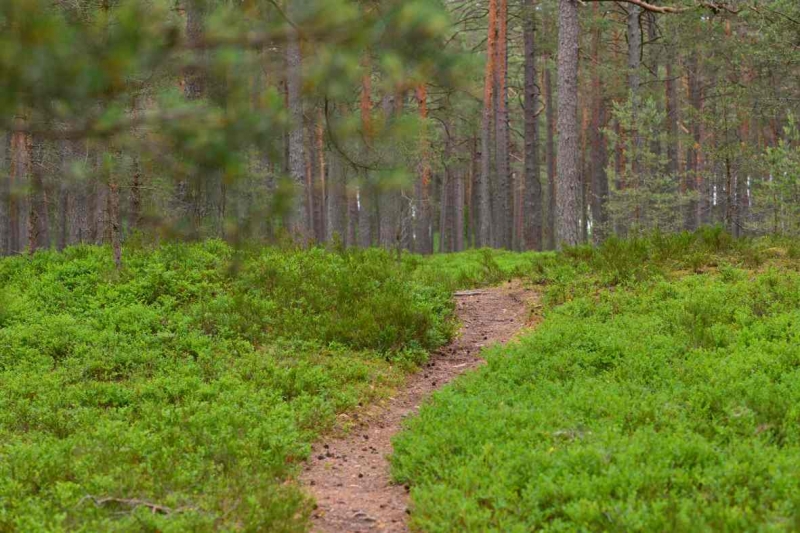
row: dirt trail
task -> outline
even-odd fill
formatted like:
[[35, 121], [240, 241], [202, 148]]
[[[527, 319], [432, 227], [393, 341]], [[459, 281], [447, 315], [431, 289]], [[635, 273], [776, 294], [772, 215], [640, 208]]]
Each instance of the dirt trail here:
[[407, 532], [406, 522], [408, 505], [407, 489], [391, 483], [388, 458], [392, 450], [391, 439], [401, 428], [402, 420], [417, 411], [421, 402], [431, 393], [464, 372], [481, 364], [478, 354], [484, 346], [508, 341], [529, 324], [529, 306], [536, 298], [535, 292], [516, 282], [509, 282], [500, 287], [456, 293], [457, 314], [463, 326], [458, 338], [432, 355], [426, 367], [411, 377], [404, 388], [388, 401], [363, 417], [368, 421], [342, 439], [324, 441], [315, 445], [311, 459], [300, 480], [318, 502], [313, 517], [313, 530], [323, 532]]

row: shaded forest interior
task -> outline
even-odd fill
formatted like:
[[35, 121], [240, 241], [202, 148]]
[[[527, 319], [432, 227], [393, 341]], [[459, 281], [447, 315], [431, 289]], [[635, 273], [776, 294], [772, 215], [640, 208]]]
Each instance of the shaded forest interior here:
[[125, 240], [222, 238], [232, 242], [296, 240], [427, 253], [458, 251], [474, 246], [537, 251], [651, 231], [672, 232], [719, 224], [733, 235], [800, 234], [800, 133], [797, 127], [800, 6], [792, 0], [708, 2], [677, 0], [673, 2], [544, 0], [376, 0], [262, 1], [234, 6], [213, 0], [43, 2], [39, 0], [9, 0], [0, 9], [0, 61], [0, 251], [6, 255], [83, 243], [111, 244], [118, 263]]

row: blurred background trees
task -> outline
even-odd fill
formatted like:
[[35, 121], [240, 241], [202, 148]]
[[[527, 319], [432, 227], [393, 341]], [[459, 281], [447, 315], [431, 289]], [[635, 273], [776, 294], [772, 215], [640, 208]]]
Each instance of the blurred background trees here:
[[293, 239], [301, 243], [327, 242], [429, 253], [455, 251], [476, 245], [529, 250], [585, 242], [654, 229], [673, 231], [718, 223], [734, 234], [798, 233], [797, 110], [800, 99], [800, 6], [790, 0], [757, 0], [753, 2], [576, 2], [572, 0], [249, 0], [233, 3], [216, 0], [76, 1], [7, 0], [0, 5], [0, 247], [5, 255], [82, 243], [107, 243], [118, 252], [126, 240], [223, 238], [233, 242]]

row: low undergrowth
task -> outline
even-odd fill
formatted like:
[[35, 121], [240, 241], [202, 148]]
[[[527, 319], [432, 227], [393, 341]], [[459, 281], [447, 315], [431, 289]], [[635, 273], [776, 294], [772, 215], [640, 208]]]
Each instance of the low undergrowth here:
[[379, 251], [326, 252], [267, 249], [240, 253], [217, 241], [194, 245], [169, 245], [153, 250], [126, 249], [124, 270], [115, 271], [109, 249], [84, 247], [0, 260], [0, 531], [204, 531], [237, 529], [271, 531], [304, 531], [310, 503], [291, 480], [315, 437], [332, 426], [337, 415], [396, 387], [406, 372], [452, 335], [451, 305], [447, 288], [414, 279], [414, 269]]
[[428, 285], [442, 286], [452, 291], [456, 290], [495, 285], [507, 280], [528, 276], [534, 264], [541, 264], [547, 261], [551, 261], [556, 257], [554, 253], [537, 253], [531, 252], [519, 253], [502, 250], [486, 249], [477, 249], [451, 254], [441, 254], [425, 257], [410, 255], [403, 256], [405, 264], [414, 271], [414, 278]]
[[545, 322], [515, 345], [488, 350], [488, 365], [439, 392], [396, 440], [392, 471], [399, 482], [412, 484], [412, 526], [423, 531], [744, 531], [759, 530], [792, 531], [800, 529], [800, 303], [800, 265], [792, 255], [792, 243], [776, 241], [734, 241], [708, 230], [697, 234], [607, 243], [598, 250], [578, 249], [536, 262], [531, 275], [549, 293]]

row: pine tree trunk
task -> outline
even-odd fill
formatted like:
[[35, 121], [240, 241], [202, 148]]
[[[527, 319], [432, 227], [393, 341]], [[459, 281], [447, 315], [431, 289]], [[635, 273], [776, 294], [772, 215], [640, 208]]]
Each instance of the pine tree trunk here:
[[465, 198], [465, 178], [461, 172], [455, 177], [453, 197], [454, 202], [453, 217], [454, 220], [453, 225], [453, 252], [459, 252], [465, 250], [465, 244], [464, 240], [465, 236], [464, 212]]
[[470, 148], [470, 156], [471, 158], [470, 171], [468, 182], [468, 188], [465, 192], [468, 204], [468, 218], [467, 247], [478, 247], [478, 207], [480, 200], [478, 195], [479, 187], [481, 161], [478, 136], [473, 136]]
[[28, 200], [29, 213], [28, 220], [29, 250], [32, 255], [36, 250], [49, 248], [49, 220], [46, 193], [43, 181], [41, 159], [41, 147], [33, 148], [33, 138], [29, 136], [29, 151], [31, 155], [30, 176], [30, 190]]
[[315, 194], [317, 210], [316, 213], [318, 224], [316, 230], [316, 237], [319, 242], [324, 242], [327, 237], [327, 215], [326, 211], [327, 199], [325, 148], [324, 133], [324, 118], [321, 109], [318, 113], [317, 121], [315, 127], [315, 141], [317, 161], [315, 190]]
[[525, 7], [523, 23], [525, 58], [525, 155], [524, 192], [524, 203], [522, 211], [522, 246], [524, 250], [542, 250], [542, 209], [543, 208], [539, 158], [539, 128], [537, 112], [539, 97], [539, 90], [537, 82], [535, 30], [535, 12], [536, 0], [525, 0]]
[[484, 97], [481, 130], [481, 170], [478, 185], [477, 197], [478, 201], [477, 226], [477, 247], [485, 247], [491, 245], [491, 221], [492, 217], [490, 205], [491, 155], [491, 121], [493, 109], [494, 64], [496, 56], [495, 44], [496, 40], [497, 24], [496, 18], [497, 10], [497, 0], [489, 0], [489, 17], [486, 58], [486, 67], [484, 81]]
[[557, 194], [556, 179], [557, 166], [555, 144], [556, 115], [553, 103], [553, 92], [551, 66], [548, 59], [544, 72], [545, 102], [546, 124], [546, 131], [547, 135], [546, 142], [547, 184], [548, 190], [548, 202], [546, 232], [547, 236], [547, 249], [552, 250], [556, 249], [556, 198]]
[[[400, 216], [402, 196], [400, 191], [394, 188], [387, 188], [381, 190], [379, 196], [380, 224], [379, 240], [382, 247], [388, 250], [396, 249], [399, 245], [400, 229]], [[382, 113], [387, 124], [392, 121], [396, 105], [395, 100], [395, 95], [387, 94], [382, 98]]]
[[415, 252], [425, 254], [431, 254], [433, 250], [431, 231], [431, 208], [430, 191], [431, 183], [430, 148], [426, 122], [428, 117], [427, 96], [427, 87], [424, 83], [417, 86], [416, 95], [419, 108], [419, 115], [423, 123], [421, 138], [421, 150], [420, 165], [415, 197], [416, 201], [416, 220], [415, 233], [416, 243]]
[[289, 220], [289, 229], [294, 239], [305, 245], [310, 241], [310, 227], [304, 200], [306, 196], [306, 180], [305, 161], [303, 141], [303, 105], [301, 95], [301, 75], [302, 61], [300, 43], [300, 36], [294, 26], [289, 25], [287, 30], [288, 34], [286, 53], [287, 81], [287, 95], [289, 115], [291, 120], [291, 128], [288, 138], [288, 169], [295, 186], [294, 205]]
[[[641, 81], [640, 76], [642, 45], [641, 25], [640, 23], [641, 7], [631, 4], [627, 6], [628, 11], [627, 24], [629, 93], [631, 109], [631, 122], [633, 139], [632, 152], [629, 157], [631, 164], [631, 179], [628, 186], [637, 191], [640, 187], [640, 164], [642, 148], [642, 139], [638, 124], [640, 101], [640, 89]], [[634, 225], [638, 226], [643, 215], [637, 202], [633, 215]]]
[[110, 235], [113, 254], [115, 265], [118, 270], [122, 267], [121, 231], [120, 210], [120, 200], [119, 185], [112, 169], [112, 174], [109, 179], [108, 212], [107, 216], [110, 229]]
[[580, 30], [577, 0], [559, 0], [558, 73], [558, 174], [556, 196], [556, 244], [559, 249], [564, 246], [576, 246], [580, 240], [580, 229], [579, 225], [580, 211], [579, 196], [580, 178], [578, 144], [578, 69]]
[[[602, 130], [605, 126], [606, 116], [606, 109], [599, 69], [600, 61], [601, 32], [599, 27], [595, 27], [592, 42], [592, 84], [593, 106], [591, 134], [591, 199], [590, 203], [592, 219], [592, 236], [594, 244], [598, 244], [604, 241], [607, 221], [606, 216], [606, 203], [608, 195], [608, 179], [606, 171], [607, 161], [607, 148]], [[594, 4], [595, 17], [598, 17], [599, 8], [598, 4]]]
[[359, 212], [358, 197], [358, 188], [355, 177], [352, 172], [348, 174], [346, 182], [347, 208], [348, 213], [347, 222], [347, 233], [345, 241], [347, 248], [358, 247]]
[[31, 136], [23, 131], [26, 121], [25, 117], [19, 116], [14, 120], [18, 131], [12, 132], [11, 139], [9, 185], [10, 192], [9, 211], [10, 222], [9, 227], [9, 253], [14, 254], [22, 253], [28, 241], [27, 215], [23, 218], [25, 203], [20, 201], [19, 191], [24, 189], [28, 184], [30, 177], [32, 160], [31, 159]]
[[[679, 120], [678, 79], [675, 67], [678, 62], [678, 58], [676, 54], [672, 53], [666, 64], [666, 89], [667, 121], [667, 149], [668, 169], [669, 175], [675, 179], [680, 175]], [[670, 49], [674, 48], [670, 45]]]
[[[685, 181], [685, 190], [696, 195], [701, 194], [698, 186], [700, 178], [699, 173], [700, 158], [699, 153], [701, 137], [700, 118], [700, 93], [699, 62], [696, 53], [690, 57], [687, 70], [688, 80], [688, 101], [693, 110], [691, 129], [692, 138], [687, 154], [687, 165]], [[700, 208], [701, 202], [697, 197], [688, 203], [685, 226], [687, 230], [697, 229], [700, 225]]]
[[348, 206], [348, 200], [346, 179], [344, 169], [340, 157], [334, 154], [329, 159], [330, 165], [330, 171], [328, 183], [326, 239], [330, 243], [346, 243], [348, 236], [347, 212]]
[[10, 224], [9, 211], [10, 193], [9, 189], [10, 183], [9, 152], [11, 135], [4, 131], [0, 131], [0, 256], [4, 256], [9, 254]]
[[496, 138], [495, 156], [497, 173], [498, 196], [495, 203], [497, 226], [495, 245], [499, 247], [512, 249], [513, 208], [513, 189], [512, 178], [510, 174], [509, 153], [508, 97], [507, 78], [507, 69], [508, 55], [507, 46], [508, 34], [507, 25], [508, 15], [507, 0], [497, 0], [497, 40], [495, 50], [496, 54], [494, 79], [496, 100], [495, 126]]

